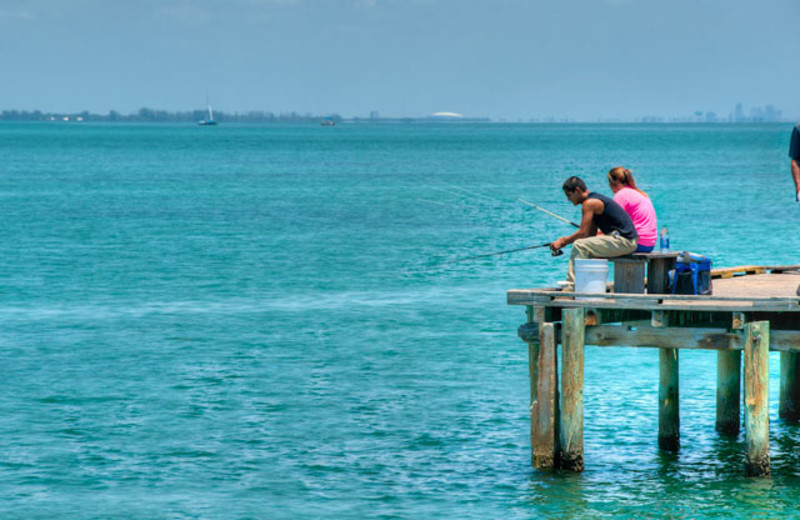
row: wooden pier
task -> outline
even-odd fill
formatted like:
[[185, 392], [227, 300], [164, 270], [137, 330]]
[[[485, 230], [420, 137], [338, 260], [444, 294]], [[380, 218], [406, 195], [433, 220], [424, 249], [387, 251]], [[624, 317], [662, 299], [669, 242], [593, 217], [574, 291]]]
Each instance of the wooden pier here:
[[[600, 294], [567, 293], [554, 289], [521, 289], [508, 291], [508, 304], [525, 306], [527, 322], [518, 329], [519, 336], [528, 343], [529, 356], [532, 463], [537, 468], [583, 471], [583, 381], [585, 345], [659, 348], [658, 445], [661, 450], [676, 451], [680, 446], [679, 391], [679, 349], [717, 350], [716, 429], [723, 435], [739, 434], [742, 421], [740, 410], [743, 402], [746, 445], [745, 472], [749, 476], [764, 476], [770, 473], [769, 450], [768, 382], [769, 378], [768, 351], [781, 351], [780, 397], [779, 416], [785, 420], [800, 420], [800, 298], [796, 292], [800, 283], [800, 266], [748, 266], [714, 271], [713, 296], [666, 295], [666, 273], [674, 264], [675, 254], [626, 257], [615, 261], [615, 292]], [[558, 371], [558, 355], [562, 357], [560, 379]]]

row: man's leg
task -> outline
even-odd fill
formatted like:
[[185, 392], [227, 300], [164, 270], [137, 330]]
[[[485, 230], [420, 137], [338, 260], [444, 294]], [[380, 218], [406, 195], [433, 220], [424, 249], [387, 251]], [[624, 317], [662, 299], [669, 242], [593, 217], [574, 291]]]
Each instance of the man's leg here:
[[582, 246], [582, 243], [590, 238], [585, 239], [578, 239], [573, 243], [568, 266], [568, 271], [566, 280], [567, 284], [563, 288], [564, 291], [573, 291], [575, 282], [575, 271], [574, 269], [575, 259], [580, 258], [589, 258], [585, 255], [586, 253]]
[[585, 243], [580, 246], [581, 250], [582, 258], [612, 258], [632, 253], [636, 250], [637, 242], [635, 239], [629, 239], [615, 235], [605, 235], [597, 237], [593, 237], [584, 240]]
[[637, 242], [635, 239], [629, 239], [614, 235], [604, 235], [575, 240], [573, 244], [568, 267], [567, 280], [567, 284], [564, 288], [565, 292], [574, 290], [575, 279], [574, 262], [576, 259], [587, 258], [611, 258], [632, 253], [636, 250]]

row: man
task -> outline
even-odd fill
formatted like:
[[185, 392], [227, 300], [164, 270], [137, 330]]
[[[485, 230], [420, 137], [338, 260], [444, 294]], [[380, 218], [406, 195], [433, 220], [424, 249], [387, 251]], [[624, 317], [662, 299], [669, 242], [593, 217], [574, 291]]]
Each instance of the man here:
[[789, 155], [791, 159], [791, 171], [794, 182], [796, 195], [796, 201], [800, 204], [800, 122], [794, 128], [792, 133], [790, 145]]
[[[559, 238], [550, 244], [552, 251], [558, 251], [568, 244], [573, 244], [568, 269], [566, 291], [574, 290], [575, 279], [574, 260], [580, 258], [608, 258], [630, 254], [636, 250], [638, 234], [630, 217], [621, 206], [608, 197], [593, 192], [589, 192], [583, 180], [574, 176], [566, 180], [562, 186], [565, 195], [573, 204], [582, 206], [582, 217], [579, 229], [571, 235]], [[597, 236], [598, 228], [604, 235]]]

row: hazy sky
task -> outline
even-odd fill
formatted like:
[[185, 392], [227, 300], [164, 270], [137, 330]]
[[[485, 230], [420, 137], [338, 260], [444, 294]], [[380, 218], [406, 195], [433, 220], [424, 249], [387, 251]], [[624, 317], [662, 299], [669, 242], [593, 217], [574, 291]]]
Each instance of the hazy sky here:
[[0, 0], [0, 50], [3, 67], [0, 108], [54, 111], [132, 112], [143, 106], [177, 111], [203, 108], [207, 96], [219, 111], [267, 110], [366, 115], [373, 109], [387, 116], [413, 116], [442, 111], [509, 119], [553, 116], [586, 119], [651, 115], [680, 116], [707, 109], [727, 117], [737, 102], [744, 103], [746, 114], [751, 107], [773, 104], [790, 117], [800, 117], [800, 0], [132, 0]]

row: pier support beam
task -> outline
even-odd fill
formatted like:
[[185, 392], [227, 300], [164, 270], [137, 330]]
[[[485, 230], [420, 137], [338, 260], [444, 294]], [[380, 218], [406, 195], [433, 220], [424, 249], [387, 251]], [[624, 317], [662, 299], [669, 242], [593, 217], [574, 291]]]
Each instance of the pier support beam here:
[[745, 393], [746, 462], [745, 470], [746, 476], [765, 476], [770, 474], [769, 441], [768, 392], [769, 374], [769, 321], [764, 321], [748, 323], [745, 327]]
[[557, 347], [554, 323], [541, 323], [539, 330], [539, 353], [538, 351], [535, 400], [531, 403], [531, 437], [533, 466], [540, 469], [554, 469], [557, 464], [559, 437], [558, 433], [559, 421], [559, 408], [557, 358]]
[[583, 445], [583, 393], [584, 371], [585, 315], [584, 308], [563, 310], [562, 351], [562, 370], [559, 439], [559, 464], [562, 469], [580, 472], [584, 470]]
[[658, 444], [660, 449], [668, 451], [678, 451], [680, 443], [679, 423], [679, 386], [678, 349], [659, 348], [659, 423]]
[[739, 434], [741, 421], [740, 414], [741, 374], [741, 352], [737, 350], [718, 351], [717, 358], [716, 425], [716, 430], [721, 433], [735, 435]]
[[781, 352], [780, 365], [780, 390], [779, 413], [780, 418], [792, 421], [797, 421], [800, 417], [800, 354], [793, 352]]

